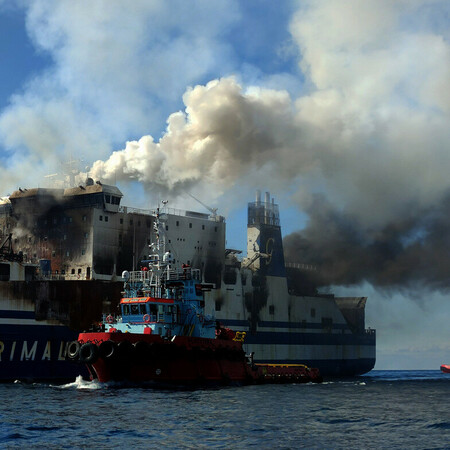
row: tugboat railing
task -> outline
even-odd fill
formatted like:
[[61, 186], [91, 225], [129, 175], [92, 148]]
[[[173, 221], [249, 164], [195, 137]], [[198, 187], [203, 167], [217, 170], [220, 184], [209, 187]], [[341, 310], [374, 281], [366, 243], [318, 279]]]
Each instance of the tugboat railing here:
[[[176, 269], [167, 269], [163, 274], [163, 279], [172, 281], [177, 280], [193, 279], [200, 280], [200, 270], [187, 267], [188, 268]], [[129, 277], [128, 281], [132, 283], [140, 283], [151, 286], [156, 286], [158, 282], [158, 278], [154, 272], [146, 270], [142, 270], [140, 271], [133, 271], [129, 272]]]

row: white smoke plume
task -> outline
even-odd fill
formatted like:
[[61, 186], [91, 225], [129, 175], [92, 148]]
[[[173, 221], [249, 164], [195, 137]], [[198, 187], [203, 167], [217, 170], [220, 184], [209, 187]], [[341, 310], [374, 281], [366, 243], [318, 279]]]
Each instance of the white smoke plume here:
[[287, 91], [252, 87], [243, 88], [234, 78], [224, 78], [188, 89], [183, 98], [186, 110], [170, 115], [165, 135], [156, 142], [150, 135], [128, 143], [125, 149], [113, 153], [108, 160], [95, 162], [90, 173], [96, 178], [141, 181], [151, 189], [175, 195], [205, 184], [220, 192], [241, 180], [260, 179], [263, 173], [265, 184], [297, 190], [293, 196], [310, 215], [310, 223], [304, 231], [287, 239], [289, 257], [325, 262], [328, 283], [351, 284], [367, 280], [382, 285], [405, 285], [413, 280], [432, 284], [436, 287], [447, 287], [448, 282], [440, 267], [450, 262], [441, 249], [450, 242], [450, 233], [446, 231], [450, 193], [449, 171], [450, 167], [450, 48], [447, 28], [430, 29], [432, 7], [443, 5], [435, 2], [348, 1], [304, 2], [291, 23], [291, 32], [301, 51], [300, 66], [312, 85], [309, 92], [294, 99]]
[[[289, 191], [293, 200], [310, 215], [307, 228], [288, 242], [295, 259], [325, 258], [327, 273], [353, 276], [330, 276], [326, 281], [346, 284], [367, 280], [384, 285], [405, 283], [413, 277], [440, 287], [443, 282], [439, 266], [445, 259], [442, 251], [428, 270], [416, 270], [420, 255], [429, 255], [447, 243], [446, 218], [449, 193], [450, 143], [450, 55], [448, 18], [450, 3], [436, 0], [366, 0], [297, 1], [290, 22], [291, 43], [278, 50], [298, 57], [300, 89], [292, 89], [293, 74], [262, 74], [255, 68], [237, 64], [231, 46], [221, 38], [240, 20], [243, 6], [240, 2], [186, 2], [135, 1], [132, 8], [120, 1], [100, 2], [88, 7], [72, 1], [34, 0], [22, 6], [26, 12], [28, 31], [35, 45], [54, 59], [52, 68], [30, 80], [23, 93], [12, 98], [9, 107], [0, 115], [0, 138], [12, 156], [1, 170], [2, 180], [13, 181], [12, 174], [40, 172], [73, 154], [93, 162], [88, 174], [107, 182], [138, 181], [153, 192], [175, 196], [187, 191], [202, 190], [209, 200], [242, 185]], [[167, 116], [167, 127], [162, 137], [160, 123]], [[143, 136], [121, 146], [130, 136]], [[178, 103], [184, 91], [182, 109]], [[111, 154], [109, 149], [124, 148]]]
[[[113, 153], [107, 161], [95, 161], [90, 173], [94, 178], [123, 180], [136, 179], [150, 187], [176, 195], [187, 189], [191, 189], [200, 182], [209, 184], [222, 189], [253, 171], [275, 163], [274, 157], [279, 155], [278, 168], [283, 167], [288, 160], [293, 158], [298, 163], [309, 158], [306, 152], [297, 152], [294, 148], [299, 142], [298, 130], [292, 110], [291, 100], [287, 92], [264, 89], [252, 89], [244, 93], [241, 86], [232, 77], [209, 82], [206, 86], [197, 86], [187, 91], [183, 98], [186, 107], [184, 112], [176, 112], [169, 117], [166, 132], [157, 143], [151, 136], [144, 136], [138, 141], [128, 142], [125, 149]], [[282, 170], [289, 171], [289, 165]]]

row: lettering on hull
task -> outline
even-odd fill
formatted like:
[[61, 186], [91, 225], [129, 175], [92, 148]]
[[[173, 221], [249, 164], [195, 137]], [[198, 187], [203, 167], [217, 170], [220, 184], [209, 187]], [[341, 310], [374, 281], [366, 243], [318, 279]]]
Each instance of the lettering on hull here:
[[66, 341], [54, 342], [48, 340], [44, 342], [34, 341], [16, 341], [8, 342], [0, 341], [0, 363], [7, 361], [33, 361], [37, 360], [46, 361], [64, 361], [66, 354], [69, 342]]

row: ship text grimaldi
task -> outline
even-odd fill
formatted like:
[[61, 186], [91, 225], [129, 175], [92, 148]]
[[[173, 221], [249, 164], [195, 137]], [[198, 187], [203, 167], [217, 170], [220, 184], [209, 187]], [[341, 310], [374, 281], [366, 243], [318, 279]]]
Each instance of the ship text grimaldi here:
[[48, 341], [44, 342], [34, 341], [26, 341], [18, 341], [6, 342], [0, 341], [0, 362], [11, 361], [32, 361], [39, 360], [43, 361], [48, 360], [64, 360], [68, 343], [64, 341], [60, 341], [59, 343]]

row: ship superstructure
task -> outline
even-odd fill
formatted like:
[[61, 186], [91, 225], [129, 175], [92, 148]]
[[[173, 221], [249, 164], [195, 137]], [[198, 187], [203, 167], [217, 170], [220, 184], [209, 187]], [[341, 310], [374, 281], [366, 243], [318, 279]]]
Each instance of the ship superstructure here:
[[[30, 367], [32, 361], [60, 360], [66, 342], [73, 340], [79, 331], [86, 329], [104, 314], [117, 314], [121, 294], [124, 270], [139, 271], [147, 258], [151, 232], [155, 224], [155, 211], [146, 211], [122, 206], [120, 189], [89, 180], [84, 185], [69, 189], [20, 189], [0, 204], [0, 229], [3, 241], [9, 236], [16, 252], [22, 252], [22, 265], [29, 264], [27, 280], [12, 282], [5, 269], [0, 286], [0, 364], [5, 368], [5, 361], [16, 363], [14, 375], [8, 370], [0, 371], [4, 379], [21, 378], [21, 362], [29, 362], [27, 376], [41, 375]], [[267, 192], [262, 201], [260, 193], [248, 206], [247, 255], [242, 260], [240, 251], [225, 248], [225, 219], [218, 215], [162, 208], [165, 244], [174, 264], [189, 266], [203, 283], [212, 283], [216, 289], [205, 293], [205, 311], [233, 330], [246, 332], [245, 349], [247, 353], [255, 352], [259, 364], [277, 363], [304, 364], [319, 368], [324, 375], [351, 375], [364, 373], [372, 369], [375, 363], [375, 330], [365, 330], [365, 297], [336, 298], [332, 295], [297, 295], [286, 275], [278, 207]], [[45, 330], [36, 326], [50, 320], [60, 328]], [[46, 349], [48, 334], [53, 338], [51, 354], [43, 359]], [[58, 378], [58, 371], [54, 368], [46, 373], [47, 378]], [[6, 338], [5, 325], [12, 323]], [[23, 322], [25, 304], [27, 323]]]
[[366, 329], [364, 310], [367, 297], [350, 297], [340, 298], [330, 295], [301, 296], [290, 293], [284, 260], [278, 206], [267, 192], [263, 202], [258, 191], [255, 201], [248, 204], [247, 247], [247, 257], [241, 263], [233, 252], [229, 252], [225, 261], [224, 282], [215, 298], [209, 297], [210, 303], [214, 302], [216, 317], [230, 328], [247, 331], [245, 346], [247, 352], [255, 352], [258, 363], [301, 363], [320, 368], [321, 373], [329, 375], [352, 375], [366, 373], [375, 366], [376, 330]]
[[[153, 211], [121, 206], [122, 193], [118, 188], [88, 179], [84, 185], [67, 189], [19, 189], [0, 205], [0, 241], [12, 233], [14, 248], [22, 253], [24, 261], [41, 265], [40, 275], [63, 280], [94, 280], [119, 281], [124, 270], [136, 270], [147, 252], [154, 220]], [[168, 209], [166, 225], [168, 233], [167, 246], [169, 250], [176, 244], [175, 260], [188, 261], [194, 265], [203, 265], [207, 277], [219, 278], [217, 270], [221, 263], [225, 239], [225, 222], [223, 217], [217, 215], [211, 216], [197, 212]], [[195, 234], [195, 239], [188, 238]]]

